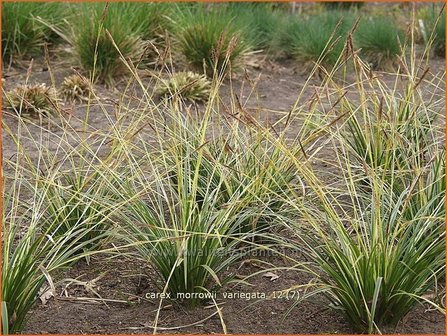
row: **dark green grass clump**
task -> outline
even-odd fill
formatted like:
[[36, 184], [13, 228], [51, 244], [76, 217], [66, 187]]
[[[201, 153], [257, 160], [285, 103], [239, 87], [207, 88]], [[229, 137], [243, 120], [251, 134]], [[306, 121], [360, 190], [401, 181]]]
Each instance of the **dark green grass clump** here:
[[175, 20], [177, 28], [175, 32], [181, 52], [192, 67], [201, 70], [205, 68], [207, 74], [212, 75], [215, 68], [219, 73], [224, 72], [237, 68], [240, 64], [244, 56], [251, 47], [244, 35], [247, 26], [233, 16], [230, 12], [217, 10], [220, 7], [208, 9], [202, 6], [195, 6], [193, 7], [182, 7], [177, 13]]
[[324, 66], [330, 67], [334, 65], [341, 54], [347, 34], [352, 23], [351, 17], [341, 12], [333, 12], [329, 13], [324, 13], [302, 20], [292, 16], [287, 20], [278, 37], [279, 48], [283, 49], [286, 55], [291, 56], [305, 64], [312, 64], [318, 61]]
[[75, 23], [69, 39], [73, 47], [74, 54], [77, 61], [85, 72], [89, 72], [94, 81], [97, 80], [111, 84], [118, 78], [128, 72], [125, 61], [133, 63], [137, 62], [142, 56], [145, 47], [139, 33], [144, 30], [144, 25], [135, 21], [132, 14], [133, 10], [132, 4], [120, 3], [115, 3], [108, 5], [93, 3], [95, 4], [83, 4], [76, 16], [73, 18]]
[[403, 34], [396, 25], [392, 22], [390, 18], [382, 17], [375, 18], [369, 18], [361, 22], [357, 31], [354, 36], [356, 46], [361, 49], [361, 53], [365, 60], [372, 64], [373, 68], [377, 68], [384, 69], [389, 68], [397, 61], [398, 57], [401, 53], [401, 43], [403, 43]]
[[51, 29], [47, 26], [37, 21], [37, 17], [41, 18], [55, 25], [63, 19], [63, 4], [59, 3], [13, 2], [2, 3], [2, 57], [3, 61], [8, 63], [19, 62], [37, 55], [40, 53], [45, 42], [50, 42], [54, 36]]
[[439, 15], [439, 13], [432, 11], [427, 19], [425, 20], [426, 24], [425, 40], [426, 44], [432, 38], [432, 48], [436, 56], [445, 57], [445, 43], [446, 45], [445, 36], [445, 32], [446, 28], [445, 27], [446, 21], [445, 10]]
[[359, 1], [339, 2], [341, 1], [337, 2], [326, 2], [322, 3], [327, 9], [332, 10], [345, 10], [358, 9], [364, 6], [366, 2], [360, 1]]
[[245, 33], [249, 41], [251, 41], [255, 49], [266, 49], [271, 48], [274, 37], [280, 26], [285, 13], [281, 8], [277, 8], [277, 4], [273, 3], [247, 3], [243, 2], [241, 3], [229, 3], [226, 10], [231, 13], [240, 21], [246, 24], [248, 29], [245, 29]]
[[444, 11], [441, 16], [439, 20], [439, 22], [436, 26], [434, 30], [435, 34], [434, 43], [434, 48], [435, 52], [438, 56], [445, 57], [445, 53], [446, 53], [445, 49], [446, 43], [445, 35], [446, 29], [446, 18], [445, 11]]

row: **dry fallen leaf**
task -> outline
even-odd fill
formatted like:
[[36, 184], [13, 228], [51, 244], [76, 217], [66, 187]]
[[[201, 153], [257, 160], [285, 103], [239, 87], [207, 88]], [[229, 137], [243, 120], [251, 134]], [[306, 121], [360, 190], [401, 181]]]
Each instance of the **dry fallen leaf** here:
[[39, 297], [41, 301], [42, 305], [46, 305], [47, 302], [53, 297], [54, 297], [54, 293], [52, 289], [50, 288], [42, 293]]
[[268, 272], [264, 274], [263, 273], [263, 277], [271, 278], [268, 280], [273, 281], [274, 281], [278, 279], [279, 277], [278, 275], [272, 272]]

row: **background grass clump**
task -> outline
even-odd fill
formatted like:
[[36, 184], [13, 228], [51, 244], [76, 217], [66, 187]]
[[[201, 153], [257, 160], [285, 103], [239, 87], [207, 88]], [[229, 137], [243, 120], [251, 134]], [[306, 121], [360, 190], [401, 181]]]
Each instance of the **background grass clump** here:
[[446, 20], [445, 11], [444, 7], [441, 12], [438, 7], [433, 5], [431, 8], [424, 8], [419, 11], [420, 24], [420, 28], [423, 41], [426, 44], [430, 44], [433, 51], [436, 56], [445, 57], [445, 26]]
[[436, 55], [440, 56], [441, 57], [445, 57], [445, 47], [446, 41], [445, 37], [446, 25], [446, 18], [445, 9], [440, 17], [438, 24], [435, 26], [434, 31], [434, 48]]
[[64, 17], [64, 9], [63, 4], [55, 2], [47, 3], [25, 2], [7, 2], [2, 4], [2, 59], [6, 64], [17, 63], [31, 58], [43, 53], [43, 46], [45, 42], [51, 42], [54, 37], [54, 35], [49, 27], [37, 21], [35, 18], [39, 17], [55, 25], [59, 25]]
[[231, 12], [221, 10], [217, 7], [193, 6], [195, 7], [180, 7], [174, 18], [174, 21], [177, 28], [174, 34], [180, 49], [187, 62], [195, 69], [199, 71], [205, 71], [211, 77], [215, 69], [219, 73], [230, 71], [230, 69], [236, 69], [242, 62], [244, 57], [251, 48], [251, 45], [244, 34], [245, 30], [249, 29], [246, 23], [239, 21], [233, 16]]
[[329, 1], [327, 2], [322, 2], [322, 5], [326, 8], [330, 10], [344, 10], [359, 9], [365, 5], [365, 2], [361, 1], [354, 1], [338, 2], [334, 1], [334, 2]]
[[342, 52], [345, 40], [352, 21], [351, 17], [345, 13], [337, 11], [338, 12], [323, 13], [303, 19], [292, 16], [286, 21], [278, 38], [278, 42], [281, 48], [283, 48], [286, 54], [300, 61], [306, 67], [318, 63], [329, 68], [334, 65]]
[[85, 72], [89, 75], [93, 82], [97, 80], [104, 82], [110, 85], [117, 79], [128, 73], [128, 69], [123, 59], [132, 63], [136, 63], [142, 58], [145, 48], [140, 32], [145, 29], [143, 23], [135, 21], [133, 15], [133, 7], [126, 3], [112, 3], [107, 5], [98, 3], [88, 3], [81, 6], [77, 5], [77, 10], [76, 14], [72, 19], [72, 24], [68, 33], [67, 38], [72, 45], [74, 55], [77, 62]]
[[287, 12], [282, 8], [277, 8], [277, 4], [273, 3], [251, 3], [238, 2], [234, 3], [228, 3], [227, 7], [225, 10], [230, 13], [240, 22], [250, 28], [245, 28], [245, 34], [250, 42], [252, 43], [253, 48], [268, 50], [273, 47], [273, 39], [280, 26], [283, 16], [287, 15]]
[[362, 20], [359, 25], [358, 29], [354, 35], [356, 47], [361, 49], [361, 53], [364, 59], [371, 64], [374, 69], [390, 69], [394, 65], [395, 65], [401, 52], [401, 46], [404, 42], [404, 36], [401, 30], [392, 22], [391, 18], [383, 17], [371, 17]]

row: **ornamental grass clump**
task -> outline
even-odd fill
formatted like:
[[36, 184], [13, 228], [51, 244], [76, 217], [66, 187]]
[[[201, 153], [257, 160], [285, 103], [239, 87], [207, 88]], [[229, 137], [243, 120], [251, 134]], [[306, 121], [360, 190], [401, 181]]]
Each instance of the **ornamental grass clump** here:
[[161, 80], [158, 84], [157, 92], [159, 96], [171, 99], [178, 97], [182, 100], [192, 102], [206, 102], [209, 98], [211, 91], [211, 83], [205, 76], [191, 71], [173, 73], [167, 80]]
[[[168, 167], [174, 167], [169, 170], [169, 178], [174, 189], [178, 188], [179, 169], [175, 164], [183, 164], [187, 166], [181, 174], [198, 174], [197, 181], [197, 188], [195, 200], [199, 207], [212, 189], [215, 193], [216, 201], [215, 205], [219, 210], [231, 203], [233, 198], [237, 196], [239, 213], [245, 214], [246, 220], [239, 222], [238, 232], [245, 234], [249, 233], [255, 236], [267, 236], [274, 226], [275, 219], [280, 216], [283, 200], [290, 184], [295, 177], [292, 171], [292, 162], [275, 145], [275, 141], [264, 134], [265, 130], [254, 125], [248, 126], [239, 121], [227, 124], [228, 129], [226, 135], [222, 134], [208, 141], [203, 148], [203, 154], [200, 161], [195, 149], [200, 147], [200, 138], [195, 135], [200, 133], [201, 125], [203, 121], [185, 120], [181, 125], [177, 125], [174, 144], [167, 142], [166, 153], [173, 153], [167, 156]], [[179, 162], [179, 156], [184, 158]]]
[[357, 30], [354, 35], [355, 44], [357, 48], [359, 48], [362, 55], [365, 60], [370, 63], [373, 69], [392, 69], [397, 63], [400, 55], [402, 54], [401, 45], [404, 41], [404, 36], [402, 31], [392, 22], [391, 18], [383, 17], [371, 17], [361, 21]]
[[49, 116], [57, 111], [58, 111], [58, 102], [59, 100], [56, 89], [49, 87], [42, 83], [43, 84], [29, 85], [21, 85], [6, 93], [6, 106], [13, 110], [18, 114], [22, 116], [40, 117], [45, 116]]
[[444, 10], [441, 15], [437, 24], [435, 22], [433, 30], [434, 34], [434, 40], [433, 44], [434, 50], [437, 56], [444, 57], [446, 53], [445, 50], [445, 44], [446, 38], [445, 40], [446, 20], [446, 15]]
[[[5, 205], [8, 209], [4, 214], [2, 251], [3, 255], [2, 266], [2, 299], [5, 310], [2, 310], [3, 330], [9, 330], [9, 332], [20, 332], [24, 325], [27, 314], [41, 294], [47, 293], [52, 295], [56, 295], [46, 284], [51, 280], [50, 276], [57, 271], [68, 267], [82, 256], [86, 256], [84, 247], [95, 241], [82, 239], [89, 236], [89, 230], [95, 230], [94, 224], [88, 229], [78, 227], [66, 232], [64, 236], [54, 236], [50, 227], [48, 230], [42, 229], [41, 223], [47, 220], [41, 213], [45, 214], [43, 194], [36, 192], [32, 203], [17, 204], [18, 194], [12, 195], [5, 195]], [[24, 182], [20, 180], [14, 187], [17, 193]]]
[[[56, 239], [74, 234], [86, 232], [81, 237], [76, 239], [77, 243], [82, 245], [82, 249], [78, 249], [78, 254], [87, 253], [90, 251], [98, 250], [101, 244], [104, 244], [105, 239], [113, 230], [113, 226], [109, 219], [111, 211], [105, 204], [109, 204], [113, 203], [106, 190], [100, 171], [96, 170], [92, 171], [81, 171], [82, 167], [78, 167], [77, 171], [60, 172], [50, 184], [47, 180], [41, 187], [45, 190], [45, 219], [41, 224], [47, 232], [51, 232], [51, 236]], [[66, 240], [65, 244], [69, 245], [72, 241]]]
[[109, 85], [113, 84], [119, 78], [130, 72], [123, 59], [132, 63], [136, 63], [141, 60], [145, 49], [145, 45], [141, 37], [140, 33], [144, 26], [136, 25], [131, 14], [133, 8], [127, 4], [118, 3], [113, 4], [86, 3], [79, 7], [78, 5], [76, 14], [71, 20], [71, 26], [65, 28], [66, 31], [60, 33], [71, 45], [74, 58], [84, 71], [89, 73], [89, 77], [94, 82], [98, 80]]
[[[120, 187], [123, 183], [123, 156], [127, 157], [114, 142], [130, 138], [127, 127], [112, 119], [105, 129], [95, 128], [93, 136], [85, 136], [90, 127], [87, 113], [84, 119], [78, 119], [73, 115], [66, 119], [62, 117], [48, 129], [35, 123], [31, 124], [15, 114], [7, 114], [3, 120], [3, 136], [11, 142], [15, 154], [4, 158], [3, 165], [4, 178], [2, 236], [2, 321], [3, 332], [20, 333], [26, 322], [27, 314], [37, 300], [47, 301], [59, 294], [55, 290], [59, 284], [61, 274], [82, 258], [88, 259], [95, 254], [102, 253], [107, 243], [115, 237], [116, 226], [113, 221], [113, 211], [118, 211], [124, 202], [112, 195], [120, 195]], [[104, 112], [104, 119], [109, 115], [100, 107], [98, 113]], [[134, 134], [136, 129], [130, 128], [130, 134]], [[90, 100], [85, 109], [95, 102]], [[84, 132], [78, 132], [81, 126]]]
[[43, 48], [45, 42], [50, 42], [53, 36], [51, 29], [36, 20], [37, 16], [57, 25], [62, 21], [64, 9], [64, 4], [58, 3], [14, 2], [2, 3], [2, 58], [5, 63], [19, 63], [37, 55]]
[[173, 19], [177, 28], [174, 34], [180, 49], [187, 61], [192, 67], [201, 72], [204, 70], [211, 78], [215, 70], [220, 74], [236, 69], [243, 61], [244, 56], [250, 51], [251, 45], [244, 35], [245, 24], [235, 19], [231, 13], [220, 11], [216, 8], [211, 8], [207, 9], [202, 6], [195, 6], [191, 8], [185, 7], [181, 7]]
[[362, 8], [365, 4], [365, 2], [357, 1], [342, 2], [338, 1], [329, 1], [327, 2], [322, 2], [321, 4], [326, 8], [330, 10], [347, 10], [358, 9]]
[[307, 195], [289, 203], [299, 213], [298, 220], [284, 220], [297, 232], [309, 258], [315, 265], [305, 270], [315, 276], [315, 281], [304, 286], [314, 288], [313, 294], [324, 293], [331, 302], [331, 306], [341, 312], [357, 332], [375, 333], [390, 327], [394, 328], [418, 303], [425, 302], [445, 314], [444, 309], [427, 298], [426, 294], [434, 289], [439, 278], [445, 277], [445, 148], [439, 141], [439, 127], [431, 123], [432, 115], [442, 110], [442, 101], [426, 103], [424, 90], [435, 90], [430, 94], [437, 95], [442, 86], [435, 78], [431, 80], [418, 67], [420, 61], [403, 59], [406, 76], [396, 76], [395, 82], [389, 86], [379, 78], [371, 78], [369, 69], [356, 54], [352, 54], [359, 96], [346, 96], [346, 89], [337, 80], [327, 79], [326, 89], [336, 96], [337, 122], [332, 122], [324, 146], [332, 145], [335, 154], [333, 158], [324, 158], [323, 162], [336, 168], [337, 183], [329, 184], [311, 166], [296, 161], [296, 171], [307, 187]]
[[61, 96], [70, 101], [78, 100], [81, 101], [87, 101], [92, 93], [92, 85], [88, 79], [78, 74], [74, 74], [69, 76], [65, 77], [60, 87], [60, 92]]
[[385, 327], [394, 327], [419, 301], [426, 301], [421, 297], [435, 286], [437, 279], [443, 276], [445, 269], [444, 245], [445, 241], [443, 220], [445, 213], [442, 202], [428, 206], [420, 207], [418, 213], [408, 218], [401, 215], [408, 211], [408, 197], [414, 197], [406, 191], [402, 194], [394, 194], [393, 185], [387, 186], [380, 183], [373, 185], [373, 192], [362, 197], [358, 194], [351, 198], [351, 205], [356, 207], [352, 215], [345, 214], [341, 216], [336, 214], [336, 206], [341, 206], [332, 198], [324, 197], [324, 202], [332, 201], [333, 205], [326, 202], [322, 211], [316, 208], [310, 209], [310, 204], [300, 204], [300, 208], [306, 206], [310, 211], [302, 216], [308, 224], [315, 228], [316, 238], [312, 240], [310, 235], [302, 240], [307, 244], [309, 253], [323, 275], [319, 279], [322, 286], [326, 288], [328, 297], [334, 307], [340, 310], [356, 331], [373, 333]]
[[[438, 126], [441, 108], [427, 106], [419, 94], [411, 88], [407, 88], [402, 95], [390, 94], [382, 95], [380, 99], [368, 99], [363, 108], [357, 109], [355, 105], [342, 101], [343, 110], [350, 114], [340, 132], [343, 137], [349, 153], [353, 169], [361, 174], [365, 171], [374, 171], [381, 176], [382, 180], [392, 184], [396, 188], [400, 187], [399, 194], [414, 179], [413, 173], [419, 166], [428, 164], [427, 155], [431, 150], [433, 141], [439, 131]], [[366, 186], [369, 178], [359, 176], [359, 181]]]
[[[260, 217], [271, 214], [264, 203], [274, 199], [273, 185], [282, 183], [275, 173], [276, 156], [265, 154], [263, 167], [254, 168], [256, 155], [260, 156], [264, 149], [274, 147], [261, 141], [263, 133], [253, 128], [252, 132], [258, 136], [244, 138], [241, 124], [238, 132], [229, 128], [223, 133], [219, 126], [224, 120], [218, 110], [217, 84], [213, 83], [209, 101], [205, 104], [203, 115], [194, 115], [189, 106], [165, 103], [162, 109], [150, 110], [158, 115], [151, 121], [152, 131], [159, 135], [150, 142], [143, 138], [135, 139], [126, 152], [130, 153], [129, 161], [125, 166], [127, 171], [124, 191], [119, 193], [127, 204], [119, 212], [117, 221], [121, 227], [121, 239], [129, 246], [133, 246], [139, 258], [145, 261], [157, 271], [161, 293], [169, 293], [170, 299], [187, 307], [193, 307], [206, 302], [206, 294], [217, 290], [233, 277], [228, 272], [231, 265], [247, 253], [260, 246], [252, 242], [254, 238], [261, 235], [258, 230], [248, 226]], [[246, 154], [252, 158], [248, 161], [243, 161]], [[258, 140], [249, 148], [249, 141]], [[232, 142], [225, 141], [234, 138]]]
[[[68, 128], [61, 128], [55, 133], [35, 124], [30, 125], [18, 117], [11, 124], [4, 119], [3, 128], [6, 136], [11, 138], [17, 149], [17, 154], [4, 160], [4, 179], [5, 187], [3, 195], [2, 248], [2, 317], [3, 331], [7, 330], [11, 333], [19, 332], [23, 329], [28, 312], [40, 297], [46, 300], [57, 295], [53, 285], [57, 284], [53, 277], [58, 272], [65, 270], [82, 257], [87, 257], [92, 253], [91, 247], [98, 246], [98, 242], [110, 236], [111, 232], [98, 231], [105, 219], [90, 212], [82, 211], [83, 221], [75, 221], [70, 217], [61, 218], [66, 214], [80, 215], [80, 204], [87, 205], [91, 201], [91, 196], [79, 195], [75, 201], [57, 203], [54, 190], [56, 178], [66, 162], [78, 162], [84, 159], [94, 161], [79, 148], [85, 147], [78, 143], [79, 147], [70, 145]], [[66, 185], [58, 191], [68, 193], [70, 188]], [[52, 149], [45, 147], [44, 143], [53, 143]], [[56, 223], [55, 218], [62, 219]], [[84, 210], [89, 208], [83, 205]], [[63, 226], [65, 231], [60, 232]], [[115, 207], [120, 206], [116, 202]]]
[[341, 54], [349, 30], [352, 22], [351, 16], [343, 12], [332, 12], [330, 13], [323, 13], [303, 19], [292, 16], [287, 20], [279, 35], [278, 43], [283, 47], [287, 54], [311, 67], [317, 63], [322, 66], [332, 68], [337, 61]]
[[[129, 190], [131, 196], [134, 201], [129, 204], [128, 212], [125, 217], [127, 226], [124, 237], [130, 244], [134, 244], [140, 258], [152, 265], [159, 275], [162, 282], [160, 288], [161, 292], [170, 294], [170, 298], [188, 307], [193, 307], [204, 302], [207, 297], [203, 295], [209, 292], [218, 290], [229, 278], [222, 275], [224, 271], [245, 253], [236, 247], [236, 240], [228, 244], [227, 239], [233, 235], [235, 226], [240, 219], [236, 218], [230, 209], [224, 209], [216, 210], [213, 193], [199, 205], [191, 200], [187, 195], [181, 194], [176, 197], [158, 199], [137, 199], [134, 193]], [[160, 191], [170, 191], [164, 187]]]
[[428, 46], [433, 50], [434, 54], [441, 57], [445, 57], [445, 21], [446, 23], [445, 9], [441, 7], [441, 10], [433, 5], [433, 8], [425, 8], [425, 10], [421, 10], [421, 17], [419, 20], [420, 29], [423, 41]]
[[[239, 228], [240, 232], [250, 232], [257, 236], [267, 237], [277, 225], [277, 219], [283, 215], [283, 199], [287, 197], [288, 191], [295, 177], [293, 170], [293, 164], [288, 157], [281, 152], [278, 148], [277, 142], [281, 142], [281, 139], [273, 139], [265, 135], [265, 129], [256, 130], [251, 129], [250, 131], [239, 125], [232, 129], [232, 133], [224, 140], [227, 147], [232, 149], [228, 152], [227, 167], [234, 167], [228, 173], [227, 181], [229, 179], [232, 192], [240, 195], [241, 199], [247, 200], [241, 208], [241, 212], [247, 213], [249, 219]], [[290, 144], [290, 151], [299, 156], [299, 151]], [[249, 135], [244, 134], [248, 131]]]
[[222, 9], [236, 17], [234, 18], [247, 26], [244, 29], [244, 34], [251, 43], [254, 49], [269, 49], [273, 47], [273, 41], [278, 30], [281, 24], [282, 18], [286, 13], [280, 8], [275, 8], [275, 4], [266, 2], [262, 3], [234, 2], [228, 3], [226, 8]]
[[[244, 217], [235, 211], [236, 204], [230, 203], [225, 207], [219, 207], [219, 184], [224, 182], [217, 174], [219, 168], [209, 171], [209, 181], [218, 181], [217, 189], [207, 181], [200, 181], [201, 158], [204, 153], [198, 152], [198, 166], [189, 166], [187, 155], [197, 151], [197, 147], [189, 147], [187, 152], [182, 151], [162, 152], [156, 166], [150, 168], [154, 178], [149, 183], [145, 177], [146, 172], [135, 173], [134, 178], [128, 182], [126, 190], [122, 193], [128, 201], [120, 219], [123, 230], [122, 239], [135, 248], [140, 258], [152, 265], [159, 275], [161, 281], [160, 292], [169, 294], [171, 299], [188, 307], [193, 307], [203, 303], [206, 299], [206, 293], [218, 290], [229, 278], [222, 274], [229, 266], [244, 254], [244, 250], [235, 245], [244, 238], [236, 231]], [[177, 177], [175, 186], [168, 182], [167, 172], [175, 172]], [[174, 166], [166, 156], [176, 155]], [[199, 198], [199, 182], [205, 193]], [[238, 238], [228, 244], [228, 237]], [[130, 169], [138, 172], [141, 167], [133, 167]]]

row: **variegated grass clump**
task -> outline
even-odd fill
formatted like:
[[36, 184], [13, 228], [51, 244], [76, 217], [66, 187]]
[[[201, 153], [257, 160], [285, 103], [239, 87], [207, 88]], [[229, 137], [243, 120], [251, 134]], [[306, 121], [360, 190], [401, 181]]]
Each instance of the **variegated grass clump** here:
[[[427, 294], [436, 290], [437, 282], [445, 276], [445, 148], [442, 142], [442, 127], [434, 121], [434, 115], [443, 109], [443, 98], [427, 102], [426, 95], [443, 96], [444, 74], [432, 78], [420, 68], [420, 60], [402, 58], [403, 73], [396, 74], [394, 83], [389, 85], [379, 77], [371, 78], [369, 68], [354, 52], [350, 52], [358, 86], [358, 96], [346, 96], [346, 86], [329, 76], [322, 90], [334, 95], [332, 102], [336, 115], [330, 124], [326, 142], [321, 145], [334, 147], [335, 156], [317, 159], [323, 164], [335, 166], [329, 177], [321, 178], [318, 170], [296, 159], [296, 171], [307, 187], [306, 198], [298, 198], [289, 203], [299, 214], [299, 220], [292, 218], [285, 219], [296, 231], [301, 242], [297, 247], [305, 250], [314, 267], [306, 270], [315, 276], [315, 282], [297, 287], [312, 287], [315, 293], [325, 293], [332, 306], [342, 313], [356, 331], [374, 333], [393, 328], [419, 303], [431, 304], [433, 308], [445, 314], [444, 308], [427, 298]], [[307, 157], [317, 157], [308, 148]], [[320, 116], [327, 116], [326, 111], [319, 111]], [[407, 47], [414, 53], [413, 44]], [[308, 133], [320, 133], [309, 129]], [[322, 149], [314, 146], [315, 151]], [[311, 111], [307, 111], [309, 120]]]
[[[277, 185], [284, 186], [279, 173], [285, 165], [270, 141], [265, 141], [264, 129], [242, 125], [244, 118], [226, 120], [226, 127], [220, 128], [225, 123], [223, 115], [218, 109], [220, 99], [217, 91], [222, 83], [213, 83], [210, 96], [203, 114], [194, 116], [190, 107], [174, 103], [166, 108], [150, 110], [158, 117], [151, 118], [151, 126], [155, 134], [164, 134], [150, 143], [143, 137], [122, 144], [129, 155], [129, 162], [121, 165], [130, 171], [126, 175], [125, 189], [119, 194], [127, 204], [117, 214], [117, 221], [122, 229], [122, 238], [127, 244], [134, 247], [140, 258], [148, 263], [157, 271], [163, 292], [171, 294], [174, 299], [188, 307], [196, 306], [205, 303], [200, 296], [217, 290], [232, 278], [227, 271], [230, 265], [247, 253], [261, 246], [252, 242], [256, 236], [260, 236], [258, 224], [262, 220], [265, 224], [262, 236], [264, 238], [276, 205], [273, 200], [279, 199]], [[181, 298], [183, 293], [193, 293], [191, 297]], [[237, 111], [237, 105], [231, 105], [231, 111]], [[246, 132], [251, 132], [253, 136], [247, 136]], [[146, 110], [143, 117], [149, 117]]]
[[[194, 200], [200, 205], [209, 197], [210, 190], [214, 192], [217, 199], [215, 205], [219, 209], [226, 207], [237, 198], [238, 202], [237, 212], [245, 217], [244, 221], [240, 221], [234, 233], [266, 237], [274, 226], [275, 218], [280, 214], [283, 203], [282, 199], [294, 177], [292, 161], [280, 151], [273, 141], [262, 134], [263, 129], [252, 126], [229, 123], [225, 134], [208, 141], [202, 149], [204, 153], [200, 158], [195, 149], [200, 147], [200, 138], [195, 134], [199, 134], [201, 121], [197, 123], [193, 121], [185, 121], [175, 129], [183, 128], [182, 132], [175, 133], [175, 141], [168, 143], [164, 150], [167, 154], [170, 182], [175, 190], [179, 188], [179, 179], [188, 175], [191, 180], [197, 172], [198, 177]], [[294, 151], [299, 156], [293, 145], [289, 145], [290, 151]], [[181, 169], [175, 165], [182, 165]]]
[[174, 74], [167, 80], [161, 81], [158, 86], [157, 91], [160, 96], [168, 98], [168, 99], [178, 95], [184, 100], [192, 102], [206, 102], [209, 98], [211, 91], [211, 83], [205, 76], [191, 71], [186, 71], [184, 72], [179, 72]]
[[21, 85], [6, 93], [6, 103], [9, 108], [11, 108], [19, 114], [23, 116], [31, 116], [33, 117], [48, 116], [57, 110], [58, 102], [59, 98], [55, 89], [46, 85], [43, 82], [42, 84], [32, 85]]
[[67, 76], [64, 80], [61, 85], [60, 92], [63, 97], [68, 100], [74, 101], [75, 100], [87, 100], [91, 93], [91, 85], [90, 81], [86, 78], [82, 76], [77, 74], [72, 74], [74, 75]]
[[[110, 212], [109, 208], [102, 206], [108, 198], [109, 199], [105, 180], [100, 176], [105, 172], [99, 167], [82, 168], [78, 166], [71, 169], [67, 172], [60, 172], [56, 178], [50, 183], [46, 180], [39, 186], [39, 190], [43, 190], [45, 205], [45, 217], [41, 225], [46, 231], [51, 232], [53, 238], [58, 239], [81, 233], [80, 237], [67, 239], [62, 243], [63, 247], [68, 246], [74, 241], [81, 245], [76, 255], [99, 249], [100, 245], [104, 242], [109, 233], [113, 231], [113, 227], [108, 219]], [[110, 176], [109, 181], [114, 180]]]
[[[50, 129], [27, 122], [17, 114], [3, 119], [4, 135], [17, 145], [15, 155], [5, 157], [3, 164], [5, 186], [3, 195], [2, 220], [2, 323], [3, 333], [20, 333], [26, 322], [27, 314], [42, 294], [57, 295], [54, 290], [60, 280], [57, 276], [82, 258], [88, 259], [106, 245], [110, 238], [114, 236], [114, 228], [110, 209], [119, 210], [121, 201], [110, 196], [121, 193], [115, 189], [122, 185], [123, 178], [119, 173], [124, 165], [120, 159], [122, 153], [109, 146], [110, 142], [124, 137], [129, 139], [129, 134], [116, 123], [104, 132], [98, 129], [97, 138], [85, 137], [76, 132], [71, 123], [76, 116], [69, 119], [62, 118]], [[104, 153], [107, 149], [111, 155], [97, 156], [96, 150]], [[77, 119], [78, 122], [88, 122], [83, 119]], [[135, 128], [131, 128], [132, 135]]]
[[[215, 169], [209, 167], [209, 161], [204, 159], [207, 155], [206, 145], [200, 150], [192, 140], [191, 132], [195, 131], [193, 138], [202, 144], [206, 131], [210, 130], [209, 120], [211, 112], [206, 113], [199, 123], [202, 127], [188, 129], [188, 116], [182, 116], [182, 105], [174, 104], [164, 112], [171, 122], [166, 128], [166, 138], [158, 138], [154, 148], [149, 146], [144, 138], [139, 146], [145, 157], [138, 159], [135, 155], [135, 150], [130, 152], [131, 158], [126, 166], [129, 172], [126, 176], [125, 190], [119, 194], [127, 204], [122, 211], [117, 212], [122, 232], [122, 239], [135, 248], [140, 258], [150, 264], [157, 272], [162, 283], [161, 290], [189, 308], [203, 303], [201, 295], [217, 290], [227, 281], [231, 279], [225, 272], [232, 263], [243, 255], [249, 248], [243, 249], [237, 246], [240, 241], [249, 237], [251, 233], [243, 234], [238, 233], [240, 225], [247, 219], [248, 214], [239, 212], [241, 202], [246, 202], [235, 193], [227, 197], [231, 201], [222, 207], [221, 184], [225, 182], [221, 165], [217, 162], [213, 162]], [[161, 132], [163, 125], [155, 123], [154, 129]], [[184, 293], [192, 293], [191, 297], [181, 298]], [[150, 171], [151, 178], [147, 179]]]

